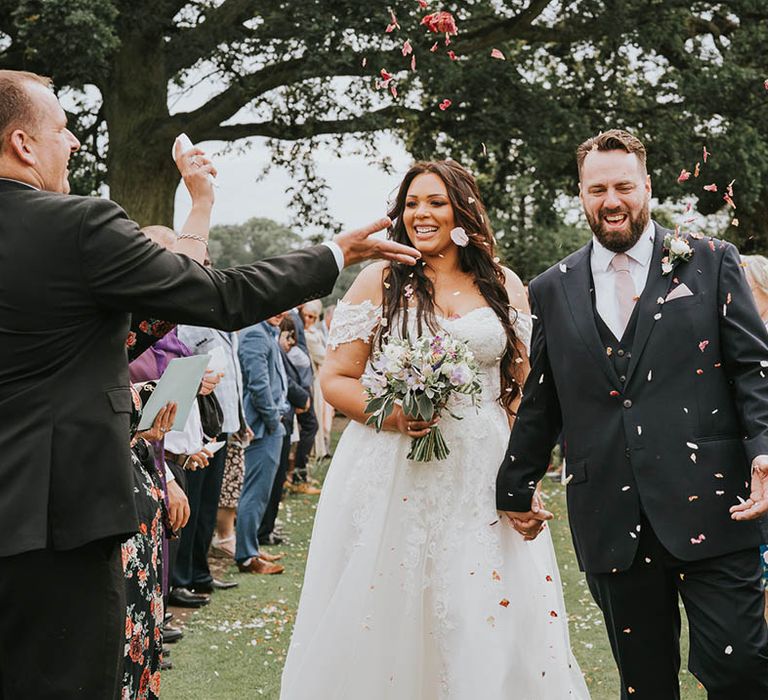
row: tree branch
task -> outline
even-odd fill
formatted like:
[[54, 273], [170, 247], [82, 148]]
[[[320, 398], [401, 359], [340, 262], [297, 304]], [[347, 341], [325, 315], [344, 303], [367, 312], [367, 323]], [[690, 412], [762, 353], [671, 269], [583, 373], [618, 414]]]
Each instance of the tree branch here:
[[295, 124], [280, 124], [272, 121], [220, 126], [207, 130], [200, 135], [200, 140], [218, 140], [233, 141], [239, 139], [253, 137], [266, 137], [283, 140], [294, 141], [325, 134], [347, 134], [380, 130], [400, 125], [405, 120], [421, 116], [421, 111], [396, 105], [391, 105], [356, 117], [338, 120], [310, 120]]
[[[280, 86], [290, 85], [307, 79], [347, 76], [364, 76], [370, 74], [370, 68], [363, 68], [358, 55], [351, 53], [344, 55], [307, 55], [267, 66], [251, 74], [244, 76], [200, 107], [192, 112], [175, 114], [173, 120], [177, 131], [182, 130], [192, 135], [206, 133], [231, 117], [244, 106], [257, 97]], [[395, 52], [380, 52], [372, 57], [368, 53], [369, 61], [377, 61], [392, 56]]]
[[192, 66], [201, 58], [208, 56], [221, 44], [232, 42], [240, 27], [245, 34], [249, 31], [241, 26], [245, 21], [254, 17], [259, 4], [256, 0], [226, 0], [220, 5], [210, 10], [205, 16], [204, 21], [194, 27], [182, 31], [175, 35], [167, 45], [166, 49], [167, 61], [166, 59], [167, 74], [169, 78], [181, 70]]

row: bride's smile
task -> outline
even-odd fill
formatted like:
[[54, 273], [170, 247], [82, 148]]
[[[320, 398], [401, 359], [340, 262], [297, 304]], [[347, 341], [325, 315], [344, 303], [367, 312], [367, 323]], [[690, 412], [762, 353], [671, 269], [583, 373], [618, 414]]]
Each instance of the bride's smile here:
[[453, 245], [449, 234], [455, 226], [454, 213], [445, 184], [440, 177], [432, 173], [424, 173], [414, 178], [409, 188], [403, 213], [403, 221], [410, 241], [424, 256], [437, 256]]

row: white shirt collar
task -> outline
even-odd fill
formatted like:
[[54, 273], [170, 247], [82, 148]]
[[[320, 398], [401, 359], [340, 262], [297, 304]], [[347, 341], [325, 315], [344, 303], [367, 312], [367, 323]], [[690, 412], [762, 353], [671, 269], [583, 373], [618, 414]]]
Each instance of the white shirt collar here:
[[[652, 257], [655, 238], [655, 227], [653, 221], [649, 220], [648, 225], [638, 240], [626, 253], [631, 258], [643, 267], [648, 266]], [[604, 271], [608, 270], [615, 253], [609, 250], [602, 245], [593, 234], [593, 244], [592, 255], [593, 269]]]
[[28, 183], [24, 182], [11, 178], [4, 177], [0, 177], [0, 180], [4, 180], [24, 185], [28, 187], [37, 191], [41, 191], [36, 187]]

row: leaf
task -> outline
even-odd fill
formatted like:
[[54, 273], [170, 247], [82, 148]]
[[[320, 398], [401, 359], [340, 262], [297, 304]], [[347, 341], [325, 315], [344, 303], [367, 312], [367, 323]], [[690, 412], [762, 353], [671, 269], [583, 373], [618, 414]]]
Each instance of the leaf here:
[[420, 418], [426, 421], [430, 421], [434, 414], [434, 406], [427, 396], [423, 392], [416, 395], [416, 400], [418, 407], [418, 413]]

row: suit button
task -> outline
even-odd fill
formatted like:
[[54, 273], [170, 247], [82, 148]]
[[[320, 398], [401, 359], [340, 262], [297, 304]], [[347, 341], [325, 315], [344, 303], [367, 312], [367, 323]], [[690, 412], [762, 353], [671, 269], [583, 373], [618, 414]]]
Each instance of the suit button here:
[[629, 448], [625, 448], [625, 457], [628, 458], [630, 457], [630, 450]]
[[617, 355], [620, 357], [624, 357], [625, 353], [626, 352], [622, 349], [620, 349], [617, 351]]
[[623, 406], [628, 409], [632, 407], [633, 403], [630, 399], [625, 399], [623, 402]]
[[622, 383], [626, 381], [626, 377], [625, 375], [621, 375], [619, 378]]

